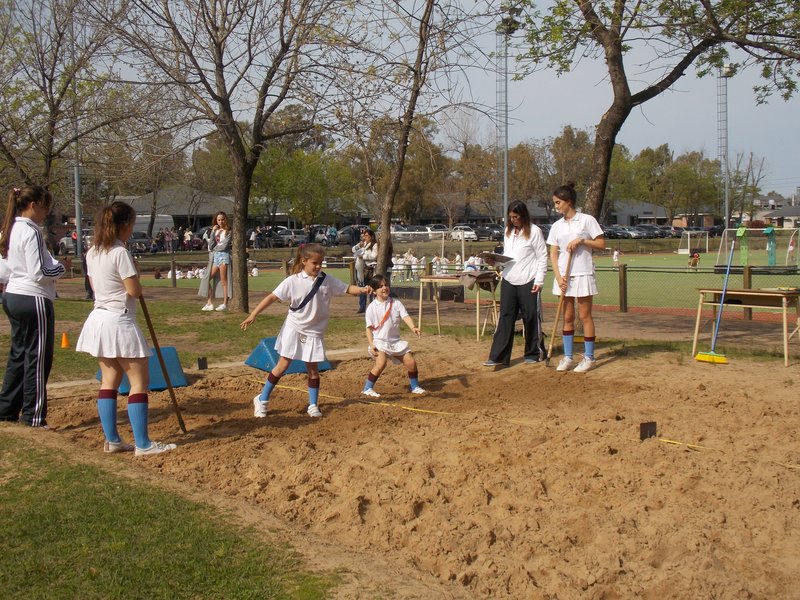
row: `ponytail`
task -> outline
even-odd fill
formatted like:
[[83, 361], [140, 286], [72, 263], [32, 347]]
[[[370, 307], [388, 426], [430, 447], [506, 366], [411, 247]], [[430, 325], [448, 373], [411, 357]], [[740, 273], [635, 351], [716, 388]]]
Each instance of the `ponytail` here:
[[12, 188], [9, 192], [6, 210], [0, 230], [0, 256], [5, 259], [8, 257], [9, 243], [11, 233], [16, 217], [31, 204], [43, 205], [49, 210], [52, 205], [53, 198], [49, 191], [40, 186], [25, 186], [21, 188], [17, 187]]
[[115, 201], [109, 205], [105, 206], [98, 211], [95, 221], [95, 227], [93, 241], [93, 245], [105, 251], [109, 251], [119, 237], [121, 229], [135, 220], [136, 214], [132, 206], [123, 202]]
[[308, 243], [306, 244], [301, 244], [298, 249], [294, 262], [292, 266], [291, 275], [296, 274], [303, 270], [303, 260], [308, 258], [312, 255], [316, 254], [324, 258], [324, 247], [317, 243]]

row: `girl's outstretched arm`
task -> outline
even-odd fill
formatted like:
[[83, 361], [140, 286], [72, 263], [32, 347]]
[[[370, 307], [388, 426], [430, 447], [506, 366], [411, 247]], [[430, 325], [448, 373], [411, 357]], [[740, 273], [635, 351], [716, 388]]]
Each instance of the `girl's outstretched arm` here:
[[350, 295], [358, 296], [364, 294], [368, 294], [372, 292], [372, 288], [368, 286], [360, 287], [353, 285], [349, 285], [346, 293]]
[[246, 331], [249, 325], [253, 323], [258, 315], [269, 307], [269, 306], [280, 299], [272, 293], [270, 293], [253, 309], [247, 318], [240, 324], [240, 328], [244, 331]]
[[421, 330], [417, 327], [414, 324], [413, 320], [410, 316], [406, 316], [403, 320], [411, 330], [418, 338], [421, 334]]

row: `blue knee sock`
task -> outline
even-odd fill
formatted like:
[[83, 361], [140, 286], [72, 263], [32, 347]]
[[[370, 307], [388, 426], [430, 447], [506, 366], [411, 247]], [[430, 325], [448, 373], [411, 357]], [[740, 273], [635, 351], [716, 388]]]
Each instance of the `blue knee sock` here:
[[138, 394], [131, 394], [128, 398], [128, 414], [135, 441], [136, 447], [143, 449], [149, 448], [152, 444], [148, 434], [148, 396], [145, 392]]
[[320, 383], [320, 379], [318, 378], [313, 379], [309, 378], [308, 381], [308, 385], [309, 405], [317, 405], [318, 401], [319, 389]]
[[418, 387], [419, 387], [418, 376], [418, 371], [414, 371], [414, 372], [409, 371], [408, 374], [410, 385], [410, 389], [413, 390]]
[[562, 331], [562, 340], [564, 351], [565, 357], [573, 358], [574, 332], [575, 331]]
[[103, 431], [107, 441], [117, 443], [121, 442], [117, 429], [117, 390], [109, 389], [101, 389], [98, 394], [97, 403], [97, 409]]
[[274, 375], [270, 372], [265, 383], [262, 391], [260, 397], [261, 402], [265, 403], [268, 402], [271, 393], [275, 386], [281, 378]]
[[367, 379], [364, 385], [363, 390], [366, 390], [373, 389], [374, 385], [378, 378], [379, 377], [375, 375], [370, 371], [368, 374]]
[[594, 360], [595, 337], [588, 337], [584, 336], [584, 343], [585, 347], [584, 352], [584, 356]]

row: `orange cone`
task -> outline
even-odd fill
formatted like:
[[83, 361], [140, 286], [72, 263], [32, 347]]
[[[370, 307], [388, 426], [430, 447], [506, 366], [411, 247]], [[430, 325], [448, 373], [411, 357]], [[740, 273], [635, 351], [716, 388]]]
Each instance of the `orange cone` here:
[[62, 333], [61, 343], [61, 347], [62, 349], [70, 347], [68, 337], [66, 332]]

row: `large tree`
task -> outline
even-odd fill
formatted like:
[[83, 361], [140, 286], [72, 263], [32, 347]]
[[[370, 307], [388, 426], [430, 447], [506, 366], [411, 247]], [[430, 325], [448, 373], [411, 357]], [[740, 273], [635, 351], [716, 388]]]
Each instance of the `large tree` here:
[[116, 25], [116, 33], [126, 41], [132, 51], [126, 58], [148, 83], [156, 84], [172, 94], [188, 122], [195, 123], [201, 134], [217, 133], [228, 152], [233, 172], [233, 293], [231, 308], [247, 311], [249, 307], [245, 231], [253, 173], [269, 140], [306, 130], [290, 120], [286, 127], [275, 127], [273, 117], [281, 107], [296, 102], [314, 104], [317, 75], [324, 77], [337, 62], [337, 53], [352, 36], [346, 28], [352, 21], [349, 5], [331, 0], [240, 0], [236, 2], [217, 0], [198, 0], [178, 3], [167, 0], [92, 0], [96, 9], [96, 17], [109, 25]]
[[[69, 189], [71, 173], [67, 163], [76, 161], [76, 145], [96, 147], [125, 128], [120, 123], [129, 121], [147, 109], [148, 90], [136, 90], [118, 79], [112, 38], [107, 27], [89, 24], [85, 16], [85, 3], [81, 0], [30, 0], [23, 3], [0, 1], [0, 165], [6, 182], [39, 184], [57, 191]], [[90, 160], [81, 160], [98, 172]]]
[[651, 0], [553, 0], [546, 9], [537, 8], [532, 0], [524, 0], [530, 6], [525, 25], [528, 46], [525, 56], [532, 69], [553, 67], [560, 73], [568, 72], [576, 61], [587, 58], [604, 60], [613, 97], [610, 105], [597, 124], [592, 159], [592, 174], [586, 193], [585, 209], [596, 217], [601, 214], [616, 137], [633, 109], [667, 90], [695, 64], [702, 76], [732, 59], [738, 60], [739, 69], [757, 63], [764, 77], [761, 97], [776, 89], [786, 98], [796, 91], [797, 60], [800, 56], [800, 15], [796, 0], [693, 0], [679, 1]]
[[[391, 155], [386, 187], [380, 192], [380, 226], [387, 238], [406, 164], [407, 153], [413, 130], [419, 131], [436, 113], [461, 102], [455, 74], [481, 60], [480, 51], [475, 41], [485, 23], [484, 3], [480, 2], [470, 7], [455, 1], [421, 0], [414, 2], [399, 2], [388, 0], [376, 0], [359, 4], [369, 15], [365, 34], [358, 44], [358, 51], [351, 56], [351, 76], [342, 79], [341, 84], [351, 91], [349, 102], [336, 112], [345, 125], [347, 137], [359, 146], [365, 167], [369, 166], [369, 132], [373, 123], [379, 122], [391, 141], [385, 148]], [[392, 244], [381, 243], [376, 269], [383, 271], [388, 263]], [[368, 174], [368, 180], [375, 181], [375, 172]]]

